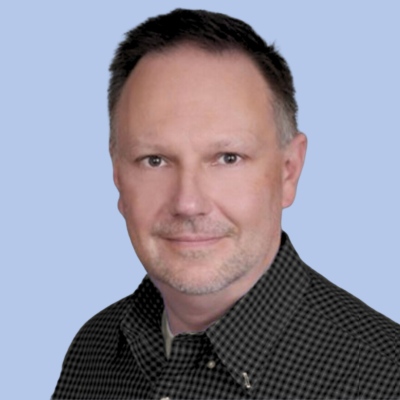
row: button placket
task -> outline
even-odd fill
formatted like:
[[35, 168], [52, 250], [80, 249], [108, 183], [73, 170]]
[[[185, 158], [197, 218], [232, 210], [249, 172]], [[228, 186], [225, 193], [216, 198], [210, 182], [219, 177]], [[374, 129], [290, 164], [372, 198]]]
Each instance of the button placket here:
[[210, 360], [207, 364], [207, 366], [209, 369], [213, 369], [214, 368], [216, 364], [214, 360]]

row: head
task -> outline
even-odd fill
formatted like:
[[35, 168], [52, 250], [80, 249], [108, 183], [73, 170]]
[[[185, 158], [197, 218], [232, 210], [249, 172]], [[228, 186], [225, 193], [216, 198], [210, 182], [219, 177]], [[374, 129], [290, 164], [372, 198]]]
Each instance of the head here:
[[[306, 136], [297, 131], [296, 116], [297, 108], [291, 74], [286, 63], [273, 47], [268, 45], [244, 22], [223, 15], [204, 11], [176, 10], [169, 14], [150, 19], [127, 34], [126, 40], [120, 44], [110, 68], [112, 73], [109, 90], [110, 134], [110, 150], [114, 171], [114, 181], [120, 193], [118, 207], [126, 221], [129, 234], [137, 255], [153, 281], [183, 293], [198, 295], [219, 292], [248, 275], [260, 273], [274, 254], [280, 239], [282, 209], [293, 203], [306, 151]], [[214, 240], [192, 242], [193, 238]]]

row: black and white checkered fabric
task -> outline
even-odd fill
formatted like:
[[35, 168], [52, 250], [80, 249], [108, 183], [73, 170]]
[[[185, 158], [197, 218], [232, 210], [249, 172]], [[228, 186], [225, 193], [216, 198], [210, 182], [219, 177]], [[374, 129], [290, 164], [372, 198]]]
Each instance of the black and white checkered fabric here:
[[220, 319], [198, 335], [180, 334], [174, 337], [170, 358], [166, 357], [161, 325], [164, 303], [161, 295], [147, 275], [133, 294], [112, 305], [89, 320], [76, 335], [66, 355], [59, 380], [52, 398], [59, 399], [400, 399], [400, 325], [372, 309], [361, 301], [329, 281], [301, 261], [286, 233], [282, 231], [280, 248], [270, 268], [248, 292]]

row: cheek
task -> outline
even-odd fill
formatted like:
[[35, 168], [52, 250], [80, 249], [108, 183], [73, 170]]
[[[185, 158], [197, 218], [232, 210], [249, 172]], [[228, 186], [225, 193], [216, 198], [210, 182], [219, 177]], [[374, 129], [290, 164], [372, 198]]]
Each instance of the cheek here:
[[[121, 196], [120, 200], [124, 211], [124, 216], [129, 227], [139, 233], [145, 230], [149, 230], [157, 212], [161, 207], [164, 196], [162, 194], [162, 187], [155, 185], [141, 184], [141, 183], [132, 179], [123, 184], [121, 190]], [[136, 184], [131, 183], [136, 181]]]
[[[219, 209], [218, 213], [222, 213], [235, 224], [250, 226], [254, 228], [260, 224], [265, 224], [265, 219], [270, 220], [278, 210], [280, 187], [275, 171], [260, 173], [260, 168], [245, 169], [241, 171], [228, 170], [214, 171], [212, 175], [203, 176], [197, 195], [204, 196], [205, 200], [211, 202], [211, 209]], [[121, 203], [124, 210], [124, 216], [132, 234], [136, 236], [142, 233], [148, 234], [157, 222], [172, 217], [166, 214], [170, 208], [169, 202], [176, 198], [174, 178], [165, 174], [162, 176], [156, 175], [142, 179], [134, 174], [127, 174], [121, 183]]]
[[240, 179], [230, 181], [219, 185], [218, 189], [215, 193], [215, 198], [218, 198], [218, 203], [224, 211], [228, 214], [229, 218], [234, 220], [240, 225], [246, 225], [257, 230], [260, 225], [265, 226], [266, 220], [270, 220], [275, 217], [279, 210], [279, 194], [280, 192], [279, 181], [271, 175], [253, 176], [248, 174]]

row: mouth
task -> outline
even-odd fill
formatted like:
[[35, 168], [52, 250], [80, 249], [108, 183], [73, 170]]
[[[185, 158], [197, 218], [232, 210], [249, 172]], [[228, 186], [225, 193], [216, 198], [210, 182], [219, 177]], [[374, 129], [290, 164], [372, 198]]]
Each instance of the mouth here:
[[194, 247], [203, 247], [210, 246], [215, 244], [222, 239], [224, 238], [222, 237], [210, 237], [206, 238], [202, 237], [195, 238], [197, 237], [180, 237], [178, 238], [165, 238], [168, 242], [175, 246], [181, 247], [185, 247], [185, 248], [189, 247], [193, 248]]

